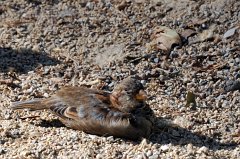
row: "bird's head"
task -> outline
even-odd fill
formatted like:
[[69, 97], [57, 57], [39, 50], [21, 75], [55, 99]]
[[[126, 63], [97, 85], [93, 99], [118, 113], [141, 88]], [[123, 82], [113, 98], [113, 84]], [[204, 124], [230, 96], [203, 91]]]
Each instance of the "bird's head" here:
[[115, 107], [124, 112], [130, 112], [134, 110], [145, 106], [145, 102], [147, 99], [147, 95], [142, 84], [141, 84], [139, 80], [132, 76], [130, 76], [119, 83], [114, 89], [111, 95], [111, 101], [114, 107]]

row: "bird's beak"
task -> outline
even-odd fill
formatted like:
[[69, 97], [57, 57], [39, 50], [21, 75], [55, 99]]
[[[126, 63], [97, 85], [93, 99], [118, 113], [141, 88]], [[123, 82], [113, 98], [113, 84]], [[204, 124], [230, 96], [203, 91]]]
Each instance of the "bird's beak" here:
[[144, 90], [140, 90], [139, 93], [134, 97], [139, 101], [145, 101], [147, 98], [147, 94]]

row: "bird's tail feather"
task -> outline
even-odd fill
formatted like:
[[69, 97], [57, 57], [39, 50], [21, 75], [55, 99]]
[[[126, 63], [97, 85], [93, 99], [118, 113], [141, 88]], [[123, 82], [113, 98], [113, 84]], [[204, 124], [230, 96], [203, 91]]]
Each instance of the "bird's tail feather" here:
[[47, 109], [48, 107], [45, 103], [44, 105], [43, 99], [33, 99], [31, 100], [25, 101], [13, 102], [10, 108], [15, 110], [18, 109], [23, 109], [38, 110]]

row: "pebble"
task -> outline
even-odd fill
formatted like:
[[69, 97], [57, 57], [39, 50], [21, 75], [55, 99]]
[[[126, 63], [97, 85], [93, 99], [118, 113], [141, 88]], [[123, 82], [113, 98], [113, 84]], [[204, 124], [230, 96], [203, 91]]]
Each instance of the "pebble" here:
[[0, 149], [0, 155], [4, 154], [5, 153], [6, 153], [5, 149], [1, 148]]
[[157, 63], [159, 62], [159, 58], [154, 58], [154, 62]]
[[97, 154], [96, 157], [96, 159], [103, 159], [102, 155], [101, 154]]
[[164, 152], [168, 151], [169, 147], [169, 145], [163, 145], [159, 148]]
[[146, 85], [146, 80], [141, 80], [140, 82], [144, 85]]
[[146, 154], [148, 157], [152, 155], [152, 151], [148, 150]]
[[225, 38], [225, 39], [230, 37], [234, 35], [236, 31], [236, 29], [239, 27], [235, 27], [228, 30], [228, 31], [224, 33], [223, 38]]
[[159, 157], [160, 156], [156, 154], [156, 155], [149, 156], [149, 159], [158, 159]]
[[209, 152], [208, 151], [208, 148], [204, 146], [203, 146], [196, 151], [196, 152], [200, 154], [205, 153]]
[[46, 99], [47, 97], [48, 99], [49, 95], [48, 93], [44, 93], [43, 95]]
[[235, 81], [230, 80], [226, 82], [225, 91], [228, 92], [238, 90], [240, 90], [240, 81], [237, 80]]

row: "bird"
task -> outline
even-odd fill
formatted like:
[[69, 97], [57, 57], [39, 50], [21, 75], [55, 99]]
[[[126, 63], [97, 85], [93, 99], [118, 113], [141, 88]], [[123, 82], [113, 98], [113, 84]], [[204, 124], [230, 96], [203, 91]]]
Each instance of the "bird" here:
[[13, 102], [11, 108], [14, 110], [21, 109], [40, 110], [47, 109], [49, 110], [59, 117], [60, 121], [67, 127], [77, 130], [83, 131], [87, 133], [102, 136], [111, 136], [135, 140], [146, 138], [151, 134], [154, 122], [154, 114], [148, 103], [146, 105], [147, 95], [140, 81], [130, 75], [129, 77], [124, 79], [114, 88], [112, 92], [108, 92], [101, 90], [88, 88], [83, 86], [66, 86], [57, 91], [56, 94], [48, 98], [41, 99], [37, 98], [31, 100], [25, 101]]

